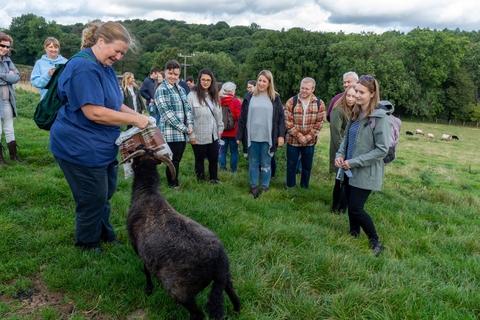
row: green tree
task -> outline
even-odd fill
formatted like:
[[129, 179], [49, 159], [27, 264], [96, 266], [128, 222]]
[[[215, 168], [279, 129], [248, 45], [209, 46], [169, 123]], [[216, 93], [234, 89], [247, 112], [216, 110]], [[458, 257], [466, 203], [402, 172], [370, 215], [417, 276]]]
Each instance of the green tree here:
[[468, 108], [474, 101], [475, 86], [468, 71], [464, 68], [459, 68], [454, 70], [443, 84], [443, 90], [445, 94], [444, 105], [441, 115], [444, 118], [449, 121], [455, 119], [463, 121], [469, 121], [470, 117]]
[[193, 60], [193, 66], [189, 70], [188, 75], [192, 75], [196, 79], [198, 75], [200, 70], [204, 68], [208, 68], [212, 71], [215, 76], [216, 80], [220, 82], [233, 81], [237, 78], [238, 71], [230, 56], [225, 53], [220, 53], [216, 54], [204, 52], [196, 52]]
[[178, 53], [179, 55], [180, 51], [178, 47], [172, 47], [170, 48], [166, 48], [157, 54], [154, 60], [153, 61], [155, 66], [161, 66], [160, 70], [163, 70], [166, 62], [170, 60], [174, 59], [182, 63], [182, 61], [179, 61]]
[[61, 30], [54, 20], [48, 24], [43, 17], [40, 17], [30, 13], [22, 15], [23, 16], [13, 18], [9, 30], [10, 34], [14, 40], [14, 47], [15, 49], [12, 54], [13, 58], [16, 64], [34, 65], [35, 61], [44, 53], [43, 43], [47, 37], [54, 37], [59, 39], [61, 34]]

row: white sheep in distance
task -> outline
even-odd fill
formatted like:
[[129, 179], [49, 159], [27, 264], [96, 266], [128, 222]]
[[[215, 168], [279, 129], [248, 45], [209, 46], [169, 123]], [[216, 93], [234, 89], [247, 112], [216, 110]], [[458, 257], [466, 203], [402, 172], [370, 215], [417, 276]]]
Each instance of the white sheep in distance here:
[[416, 129], [416, 133], [415, 131], [416, 134], [424, 135], [423, 131], [420, 129]]
[[433, 139], [434, 137], [434, 135], [430, 133], [428, 133], [427, 136], [428, 138]]
[[223, 291], [225, 291], [230, 299], [236, 312], [240, 311], [240, 300], [236, 294], [232, 282], [228, 257], [221, 241], [213, 232], [200, 224], [178, 213], [167, 201], [159, 191], [160, 178], [156, 167], [163, 161], [168, 167], [173, 177], [176, 173], [173, 165], [168, 157], [157, 154], [153, 150], [140, 145], [136, 151], [123, 160], [122, 163], [133, 159], [132, 167], [134, 174], [131, 203], [126, 222], [128, 234], [133, 248], [143, 263], [147, 282], [146, 293], [150, 296], [153, 286], [151, 275], [161, 282], [171, 297], [190, 312], [190, 319], [204, 319], [204, 314], [195, 301], [195, 297], [213, 281], [207, 307], [210, 319], [222, 319], [224, 315], [224, 298]]
[[443, 134], [441, 138], [441, 140], [446, 140], [444, 141], [452, 140], [452, 137], [450, 135], [444, 134]]

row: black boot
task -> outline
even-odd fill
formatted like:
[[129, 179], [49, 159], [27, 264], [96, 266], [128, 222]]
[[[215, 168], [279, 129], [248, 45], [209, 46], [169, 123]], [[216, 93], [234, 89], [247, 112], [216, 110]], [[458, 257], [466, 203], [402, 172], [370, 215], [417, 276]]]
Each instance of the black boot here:
[[375, 257], [378, 257], [380, 254], [384, 249], [383, 245], [382, 244], [379, 239], [370, 239], [370, 247], [372, 250]]
[[3, 154], [4, 148], [2, 144], [1, 143], [0, 141], [0, 165], [4, 165], [9, 166], [11, 165], [4, 159]]
[[9, 150], [10, 158], [12, 161], [16, 161], [20, 163], [20, 164], [24, 164], [23, 163], [19, 158], [17, 152], [17, 145], [16, 140], [14, 140], [12, 141], [7, 143], [8, 148]]

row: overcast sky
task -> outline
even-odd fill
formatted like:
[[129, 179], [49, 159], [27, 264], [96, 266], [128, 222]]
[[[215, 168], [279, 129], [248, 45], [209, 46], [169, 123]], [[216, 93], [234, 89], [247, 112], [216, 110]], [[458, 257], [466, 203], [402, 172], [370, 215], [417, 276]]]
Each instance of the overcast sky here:
[[60, 24], [68, 25], [78, 23], [84, 23], [98, 18], [104, 21], [113, 20], [141, 19], [152, 20], [159, 18], [181, 20], [188, 23], [207, 24], [214, 24], [220, 21], [225, 21], [231, 26], [242, 25], [247, 26], [254, 22], [264, 29], [285, 30], [296, 27], [312, 31], [358, 33], [363, 31], [380, 33], [393, 30], [408, 32], [417, 27], [435, 29], [443, 29], [480, 30], [480, 5], [478, 0], [402, 0], [397, 1], [383, 0], [366, 0], [362, 1], [342, 0], [214, 0], [128, 0], [61, 0], [57, 1], [37, 0], [1, 0], [0, 11], [0, 27], [8, 28], [13, 18], [29, 13], [43, 17], [49, 22], [54, 20]]

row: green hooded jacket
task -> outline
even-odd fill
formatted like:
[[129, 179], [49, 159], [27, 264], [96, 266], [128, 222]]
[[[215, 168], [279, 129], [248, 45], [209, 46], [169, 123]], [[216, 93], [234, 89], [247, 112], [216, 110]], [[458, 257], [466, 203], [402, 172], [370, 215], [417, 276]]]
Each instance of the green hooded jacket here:
[[[387, 110], [384, 106], [379, 104], [370, 116], [366, 117], [360, 121], [360, 125], [355, 139], [355, 143], [352, 158], [348, 160], [353, 177], [349, 179], [349, 185], [359, 188], [368, 190], [377, 191], [381, 190], [384, 174], [385, 166], [383, 159], [388, 152], [390, 141], [390, 133], [391, 123], [386, 114], [392, 113], [394, 108]], [[335, 157], [346, 157], [346, 146], [348, 138], [348, 133], [351, 123], [351, 119], [346, 126], [344, 138]], [[370, 117], [376, 117], [374, 131], [370, 125]]]

